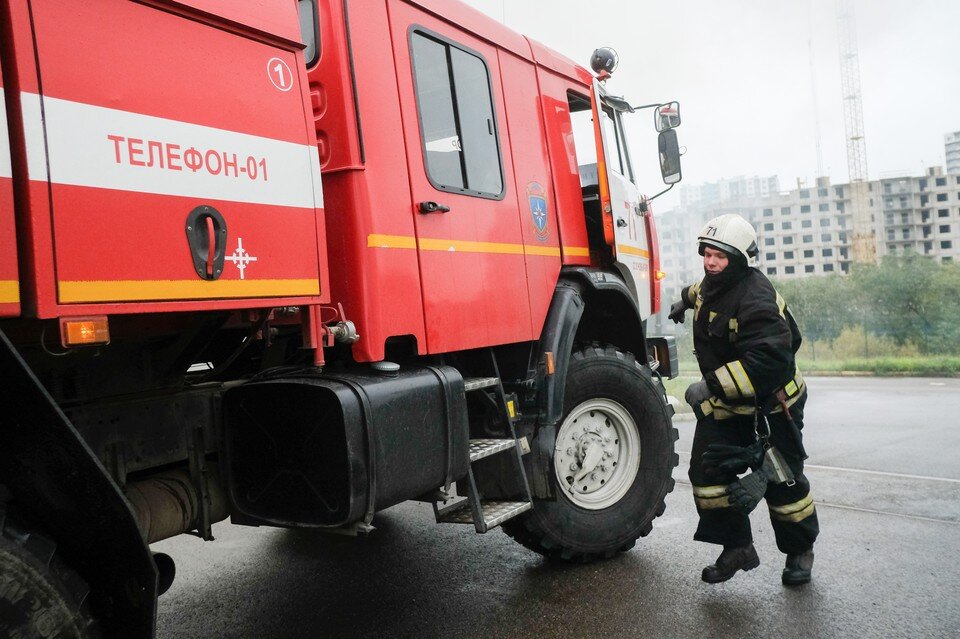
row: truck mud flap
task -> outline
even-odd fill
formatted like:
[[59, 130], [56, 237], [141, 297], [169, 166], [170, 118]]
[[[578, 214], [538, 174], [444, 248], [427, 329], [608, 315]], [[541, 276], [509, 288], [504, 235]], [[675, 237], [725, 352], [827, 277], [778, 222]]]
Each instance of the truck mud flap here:
[[337, 527], [372, 518], [373, 512], [416, 497], [466, 475], [469, 464], [468, 450], [469, 430], [462, 376], [452, 367], [407, 367], [390, 374], [351, 371], [254, 381], [229, 390], [224, 397], [225, 433], [228, 483], [231, 499], [238, 513], [237, 523], [262, 523], [282, 526]]
[[4, 333], [0, 331], [0, 479], [11, 492], [18, 507], [55, 539], [65, 559], [92, 586], [91, 601], [94, 612], [108, 637], [141, 639], [154, 637], [157, 594], [157, 570], [131, 510], [119, 489], [78, 433], [17, 352]]

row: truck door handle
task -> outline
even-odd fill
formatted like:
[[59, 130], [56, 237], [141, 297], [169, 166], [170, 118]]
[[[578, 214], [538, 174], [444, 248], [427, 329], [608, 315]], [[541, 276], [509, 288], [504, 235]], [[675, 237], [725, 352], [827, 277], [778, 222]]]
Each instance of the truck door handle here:
[[418, 204], [418, 209], [421, 214], [435, 213], [436, 212], [445, 213], [450, 211], [449, 207], [433, 201], [423, 201]]
[[227, 234], [227, 227], [225, 219], [219, 211], [209, 205], [201, 205], [192, 210], [186, 220], [186, 236], [197, 275], [203, 280], [217, 280], [223, 272]]

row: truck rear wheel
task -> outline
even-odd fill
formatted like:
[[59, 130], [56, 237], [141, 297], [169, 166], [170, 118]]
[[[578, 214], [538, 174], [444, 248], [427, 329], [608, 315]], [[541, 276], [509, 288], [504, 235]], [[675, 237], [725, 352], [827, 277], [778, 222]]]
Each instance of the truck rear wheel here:
[[531, 455], [532, 464], [549, 464], [549, 468], [531, 468], [532, 472], [549, 475], [557, 499], [537, 501], [531, 511], [504, 524], [505, 532], [523, 545], [550, 558], [584, 562], [612, 556], [633, 547], [637, 539], [651, 532], [653, 520], [664, 512], [666, 495], [673, 487], [672, 470], [679, 462], [673, 446], [678, 434], [672, 425], [669, 408], [649, 369], [638, 364], [634, 356], [609, 346], [592, 346], [573, 353], [567, 376], [564, 397], [564, 417], [556, 428], [556, 441], [551, 460]]
[[33, 637], [54, 639], [93, 639], [101, 636], [89, 612], [85, 601], [90, 589], [79, 575], [67, 567], [56, 554], [56, 544], [44, 537], [28, 532], [13, 524], [0, 505], [0, 604], [0, 637]]

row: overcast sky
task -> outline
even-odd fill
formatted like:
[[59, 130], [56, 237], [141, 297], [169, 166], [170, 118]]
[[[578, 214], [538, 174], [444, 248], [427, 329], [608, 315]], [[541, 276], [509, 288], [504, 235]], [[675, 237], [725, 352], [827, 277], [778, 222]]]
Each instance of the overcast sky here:
[[[598, 46], [611, 46], [619, 52], [620, 65], [607, 87], [635, 104], [680, 99], [683, 123], [677, 132], [686, 151], [683, 161], [684, 185], [743, 175], [779, 175], [782, 189], [795, 188], [797, 178], [811, 181], [817, 175], [817, 124], [818, 120], [824, 171], [836, 183], [848, 180], [835, 5], [834, 0], [647, 0], [466, 0], [469, 4], [588, 67], [589, 54]], [[855, 0], [869, 178], [922, 173], [927, 166], [944, 165], [944, 133], [960, 130], [960, 0]], [[652, 128], [652, 117], [645, 111], [632, 127], [634, 154], [650, 159], [641, 190], [650, 194], [662, 188], [655, 162], [655, 138], [645, 133]], [[675, 192], [659, 203], [660, 211], [676, 203]]]

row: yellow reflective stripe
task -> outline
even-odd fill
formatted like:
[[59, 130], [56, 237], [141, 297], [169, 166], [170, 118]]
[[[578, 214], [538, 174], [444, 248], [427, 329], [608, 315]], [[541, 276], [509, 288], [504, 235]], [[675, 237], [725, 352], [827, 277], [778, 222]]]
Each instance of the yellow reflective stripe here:
[[715, 318], [717, 316], [717, 312], [711, 311], [709, 312], [708, 321], [712, 322]]
[[717, 369], [714, 373], [722, 387], [725, 396], [729, 398], [736, 398], [740, 396], [739, 392], [731, 374], [725, 365]]
[[742, 397], [747, 398], [755, 396], [755, 390], [751, 382], [749, 377], [740, 361], [737, 360], [726, 365], [730, 371], [740, 391]]
[[441, 239], [421, 238], [417, 241], [420, 250], [453, 252], [507, 254], [520, 255], [524, 253], [524, 246], [520, 244], [487, 242]]
[[590, 252], [589, 248], [585, 247], [563, 247], [562, 252], [565, 257], [590, 257]]
[[692, 488], [694, 496], [705, 498], [711, 498], [729, 494], [729, 489], [727, 485], [694, 486]]
[[0, 303], [17, 303], [20, 301], [19, 292], [19, 282], [16, 280], [2, 280], [0, 283]]
[[523, 245], [525, 255], [532, 255], [554, 257], [560, 257], [561, 255], [560, 247], [543, 246]]
[[770, 511], [779, 514], [790, 514], [804, 509], [813, 503], [812, 494], [808, 493], [805, 497], [795, 502], [779, 506], [769, 505]]
[[623, 244], [617, 244], [617, 250], [618, 254], [622, 253], [623, 254], [631, 255], [649, 259], [650, 255], [648, 251], [644, 249]]
[[798, 387], [795, 381], [791, 380], [788, 384], [785, 385], [784, 389], [788, 396], [793, 396], [798, 391]]
[[[428, 251], [520, 255], [528, 255], [554, 257], [561, 257], [560, 247], [512, 243], [486, 242], [430, 238], [418, 238], [411, 236], [376, 234], [368, 234], [367, 248], [418, 249]], [[564, 254], [570, 256], [589, 256], [589, 250], [581, 247], [572, 247], [563, 250]]]
[[704, 417], [711, 415], [714, 411], [714, 407], [709, 399], [700, 404], [700, 409]]
[[734, 333], [737, 333], [738, 331], [739, 326], [737, 318], [731, 318], [729, 321], [729, 330]]
[[695, 497], [695, 502], [698, 508], [702, 510], [707, 510], [730, 507], [729, 497], [725, 495], [724, 496], [713, 498], [699, 498]]
[[701, 283], [697, 282], [689, 286], [687, 290], [687, 303], [692, 307], [697, 304]]
[[380, 234], [369, 234], [367, 246], [371, 248], [393, 248], [416, 249], [416, 238], [409, 236], [386, 235]]
[[779, 315], [785, 319], [785, 315], [784, 310], [786, 306], [786, 302], [784, 298], [777, 291], [776, 296], [776, 302], [778, 307]]
[[62, 281], [58, 283], [58, 302], [63, 303], [96, 302], [120, 302], [233, 298], [314, 296], [320, 294], [320, 285], [318, 279], [267, 279], [263, 280], [129, 280], [107, 281]]
[[805, 508], [788, 514], [774, 512], [771, 508], [770, 518], [780, 521], [795, 523], [802, 521], [815, 513], [815, 506], [813, 503], [809, 503]]

